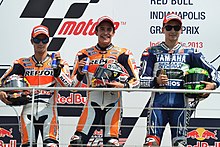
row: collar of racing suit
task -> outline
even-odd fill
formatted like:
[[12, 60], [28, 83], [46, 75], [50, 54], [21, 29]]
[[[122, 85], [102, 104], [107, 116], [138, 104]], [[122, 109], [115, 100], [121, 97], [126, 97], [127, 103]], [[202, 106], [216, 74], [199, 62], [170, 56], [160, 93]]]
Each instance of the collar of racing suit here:
[[48, 53], [46, 57], [43, 61], [38, 61], [33, 54], [32, 57], [33, 61], [37, 64], [35, 64], [36, 67], [40, 67], [44, 65], [42, 64], [47, 61], [50, 57], [50, 55]]
[[171, 50], [165, 43], [166, 42], [162, 42], [161, 45], [165, 50], [169, 51], [173, 50], [171, 51], [175, 51], [182, 47], [180, 43], [176, 44]]
[[97, 49], [102, 51], [106, 51], [112, 48], [114, 45], [112, 43], [107, 46], [105, 47], [101, 47], [98, 43], [96, 46]]

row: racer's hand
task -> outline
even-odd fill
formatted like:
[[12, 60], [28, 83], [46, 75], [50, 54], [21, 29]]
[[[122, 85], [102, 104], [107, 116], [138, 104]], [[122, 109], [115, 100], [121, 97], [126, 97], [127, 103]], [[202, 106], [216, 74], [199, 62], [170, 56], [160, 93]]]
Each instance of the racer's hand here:
[[60, 52], [56, 52], [55, 54], [55, 58], [61, 58]]
[[57, 59], [57, 64], [58, 68], [60, 68], [64, 67], [64, 65], [61, 61], [61, 57], [60, 52], [56, 52], [55, 55], [56, 61]]
[[84, 58], [78, 62], [78, 72], [82, 75], [86, 74], [82, 72], [82, 68], [85, 66], [86, 62], [86, 58]]
[[57, 77], [60, 75], [61, 69], [62, 68], [64, 67], [63, 63], [61, 63], [61, 57], [60, 52], [56, 52], [55, 55], [56, 63], [57, 67], [52, 69], [54, 70], [54, 76]]
[[124, 84], [121, 83], [116, 81], [112, 81], [110, 82], [106, 82], [105, 84], [111, 87], [116, 88], [124, 88]]
[[32, 93], [31, 90], [24, 90], [23, 93], [25, 95], [30, 95]]
[[7, 96], [6, 92], [2, 91], [0, 91], [0, 100], [6, 104], [11, 104], [13, 103], [7, 100], [8, 96]]
[[[207, 86], [202, 90], [212, 90], [216, 89], [216, 87], [214, 83], [205, 81], [201, 81], [201, 83], [205, 84]], [[202, 98], [206, 98], [211, 94], [209, 93], [205, 93], [198, 95], [202, 97]]]
[[168, 78], [166, 74], [165, 75], [164, 70], [161, 70], [161, 72], [157, 78], [157, 84], [161, 85], [162, 83], [164, 85], [168, 83]]
[[205, 81], [201, 81], [201, 83], [205, 84], [207, 86], [202, 90], [215, 90], [216, 88], [215, 83]]

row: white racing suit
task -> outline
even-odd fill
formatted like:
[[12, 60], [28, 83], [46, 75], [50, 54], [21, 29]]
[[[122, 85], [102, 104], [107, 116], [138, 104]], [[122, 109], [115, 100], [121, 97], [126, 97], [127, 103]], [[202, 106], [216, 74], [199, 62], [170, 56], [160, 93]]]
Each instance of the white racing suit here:
[[[58, 127], [57, 104], [56, 104], [57, 100], [58, 90], [35, 90], [34, 93], [34, 110], [33, 117], [34, 127], [32, 131], [33, 139], [30, 138], [31, 126], [31, 108], [32, 99], [30, 99], [28, 104], [24, 105], [22, 111], [20, 119], [21, 127], [20, 129], [21, 133], [22, 146], [30, 146], [30, 142], [32, 141], [35, 147], [38, 136], [40, 130], [42, 136], [44, 145], [50, 146], [51, 145], [58, 145], [58, 131], [59, 133]], [[66, 80], [69, 80], [69, 67], [67, 63], [61, 59], [61, 63], [65, 66], [61, 69], [59, 77], [55, 78], [54, 76], [54, 72], [51, 66], [51, 58], [49, 54], [48, 54], [45, 60], [40, 63], [35, 59], [34, 55], [28, 58], [21, 58], [15, 61], [13, 67], [8, 70], [4, 74], [1, 79], [2, 83], [3, 83], [5, 79], [9, 76], [14, 74], [21, 75], [26, 78], [31, 87], [53, 87], [62, 86], [66, 85]]]

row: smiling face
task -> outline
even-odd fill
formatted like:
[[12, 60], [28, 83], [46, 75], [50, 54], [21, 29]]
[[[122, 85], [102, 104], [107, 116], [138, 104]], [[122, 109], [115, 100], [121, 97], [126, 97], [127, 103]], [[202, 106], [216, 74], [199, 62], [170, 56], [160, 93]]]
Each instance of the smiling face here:
[[[181, 25], [179, 21], [173, 20], [172, 20], [168, 22], [163, 26], [163, 30], [162, 30], [165, 35], [165, 42], [168, 43], [173, 42], [171, 43], [178, 42], [178, 39], [182, 31]], [[170, 29], [171, 27], [171, 31]]]
[[115, 34], [112, 24], [106, 21], [103, 22], [97, 27], [96, 34], [98, 37], [98, 44], [102, 47], [107, 47], [110, 43], [111, 45], [112, 38], [114, 35]]

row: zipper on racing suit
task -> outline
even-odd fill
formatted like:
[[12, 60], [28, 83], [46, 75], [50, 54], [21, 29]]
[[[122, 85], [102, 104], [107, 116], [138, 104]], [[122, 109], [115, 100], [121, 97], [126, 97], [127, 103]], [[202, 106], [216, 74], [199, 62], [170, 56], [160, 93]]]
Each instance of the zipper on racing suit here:
[[[38, 83], [38, 87], [40, 87], [40, 78], [39, 71], [41, 66], [42, 68], [43, 64], [43, 63], [36, 61], [38, 62], [37, 65], [38, 63], [37, 69]], [[37, 103], [36, 110], [36, 118], [38, 118], [38, 104], [39, 106], [38, 102], [39, 103], [38, 99], [39, 97], [36, 98]], [[35, 93], [35, 92], [34, 91], [34, 93]], [[35, 98], [34, 99], [35, 101]]]
[[[174, 51], [175, 50], [171, 49], [168, 51], [168, 53], [170, 57], [169, 66], [169, 67], [170, 72], [172, 68], [170, 67], [172, 66], [171, 63]], [[168, 97], [169, 104], [172, 104], [173, 106], [174, 100], [170, 97], [172, 97], [171, 94], [171, 92], [169, 92], [169, 99]], [[170, 82], [171, 83], [170, 79], [168, 79], [168, 89], [172, 89], [171, 88]], [[166, 76], [170, 77], [172, 76], [168, 75]], [[169, 71], [168, 74], [171, 74]]]
[[[103, 110], [104, 109], [103, 104], [104, 106], [104, 91], [102, 91], [102, 104], [101, 109]], [[103, 53], [101, 59], [103, 59], [105, 57]]]

